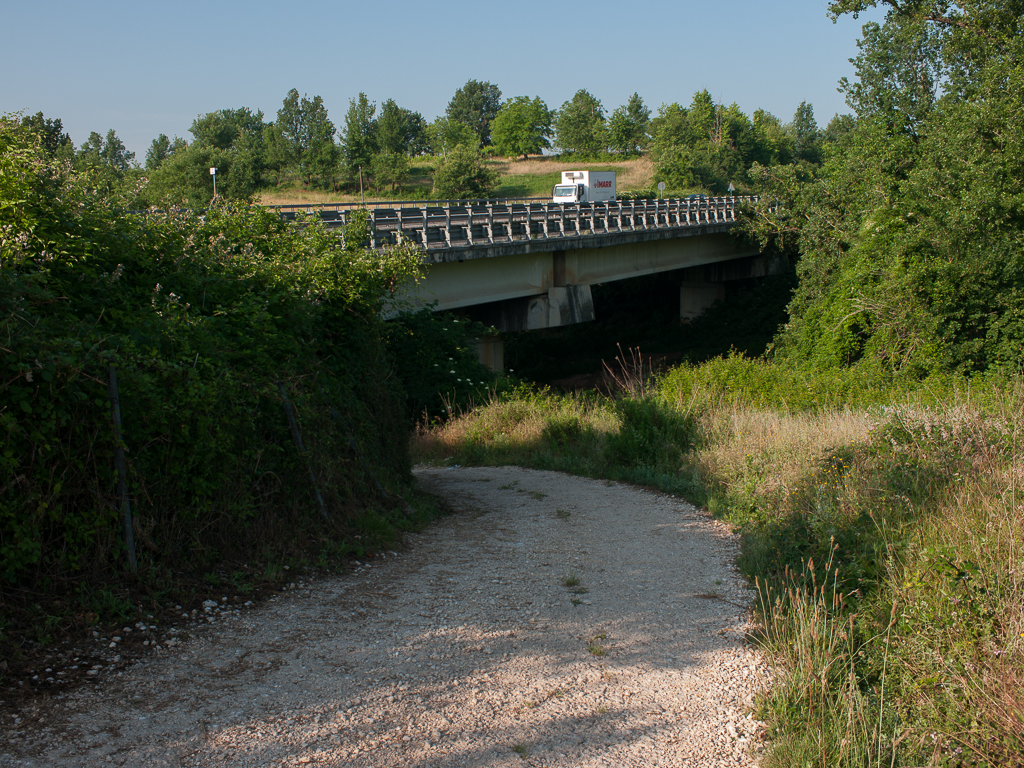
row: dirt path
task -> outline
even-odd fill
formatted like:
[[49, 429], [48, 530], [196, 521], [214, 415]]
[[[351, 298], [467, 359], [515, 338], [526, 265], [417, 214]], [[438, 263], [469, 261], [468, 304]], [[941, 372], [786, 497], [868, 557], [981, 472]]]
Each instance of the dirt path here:
[[760, 725], [744, 717], [763, 673], [761, 660], [742, 642], [749, 596], [733, 570], [736, 542], [727, 529], [683, 501], [617, 484], [512, 468], [455, 468], [418, 470], [421, 485], [462, 510], [411, 539], [405, 552], [366, 564], [349, 576], [302, 585], [249, 612], [230, 612], [148, 659], [53, 700], [37, 726], [0, 724], [0, 766], [444, 766], [754, 766], [752, 743]]

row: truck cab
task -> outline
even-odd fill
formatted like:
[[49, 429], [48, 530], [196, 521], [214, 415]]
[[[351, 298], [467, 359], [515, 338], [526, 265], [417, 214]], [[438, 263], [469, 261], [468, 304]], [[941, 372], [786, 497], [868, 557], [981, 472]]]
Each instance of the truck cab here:
[[553, 190], [553, 202], [560, 203], [577, 203], [582, 201], [585, 195], [585, 187], [581, 184], [561, 184], [555, 186]]

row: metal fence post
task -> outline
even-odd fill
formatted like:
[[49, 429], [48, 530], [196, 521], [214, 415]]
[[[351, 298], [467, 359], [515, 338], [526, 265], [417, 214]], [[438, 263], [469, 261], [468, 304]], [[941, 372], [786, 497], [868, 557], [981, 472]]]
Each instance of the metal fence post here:
[[116, 369], [111, 363], [108, 367], [108, 396], [110, 400], [116, 447], [115, 452], [115, 463], [118, 476], [118, 490], [123, 521], [125, 542], [127, 550], [130, 569], [133, 573], [137, 572], [137, 563], [134, 539], [132, 518], [126, 480], [126, 467], [119, 398]]

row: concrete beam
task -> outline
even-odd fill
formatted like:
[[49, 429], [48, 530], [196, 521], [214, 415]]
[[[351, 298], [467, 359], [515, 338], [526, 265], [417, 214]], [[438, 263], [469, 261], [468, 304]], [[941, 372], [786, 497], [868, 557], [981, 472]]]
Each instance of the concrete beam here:
[[655, 242], [662, 240], [674, 240], [729, 233], [736, 225], [730, 222], [680, 227], [663, 227], [612, 232], [601, 234], [556, 236], [545, 238], [515, 240], [511, 242], [485, 243], [478, 245], [446, 249], [432, 249], [424, 253], [424, 264], [462, 263], [479, 259], [503, 258], [525, 254], [537, 254], [563, 250], [598, 249], [618, 245]]
[[683, 281], [704, 282], [722, 282], [763, 277], [771, 275], [781, 274], [789, 268], [789, 261], [785, 255], [758, 255], [721, 262], [711, 263], [686, 269], [683, 275]]
[[[546, 296], [551, 288], [570, 285], [584, 286], [712, 263], [723, 262], [758, 254], [756, 247], [727, 234], [694, 234], [691, 228], [686, 237], [654, 238], [643, 241], [609, 242], [602, 247], [596, 245], [603, 237], [588, 237], [584, 248], [580, 238], [568, 238], [562, 241], [563, 249], [512, 253], [499, 258], [478, 258], [461, 261], [445, 261], [428, 265], [426, 278], [406, 296], [415, 304], [425, 305], [437, 300], [440, 311], [520, 298]], [[661, 230], [647, 234], [665, 234]]]

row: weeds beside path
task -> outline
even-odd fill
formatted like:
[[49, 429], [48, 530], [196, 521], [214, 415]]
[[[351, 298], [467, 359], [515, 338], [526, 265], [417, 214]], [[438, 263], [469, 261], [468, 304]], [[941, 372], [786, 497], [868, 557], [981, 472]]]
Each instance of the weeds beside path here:
[[1022, 382], [934, 380], [919, 386], [872, 385], [850, 372], [803, 372], [734, 358], [669, 373], [655, 392], [635, 398], [608, 399], [594, 395], [559, 397], [543, 392], [517, 392], [417, 436], [412, 446], [416, 460], [465, 464], [515, 464], [629, 481], [684, 495], [744, 531], [740, 567], [760, 591], [764, 647], [779, 665], [775, 686], [757, 708], [773, 732], [767, 765], [858, 766], [1019, 766], [1024, 747], [1024, 524], [1020, 430], [1024, 417]]

